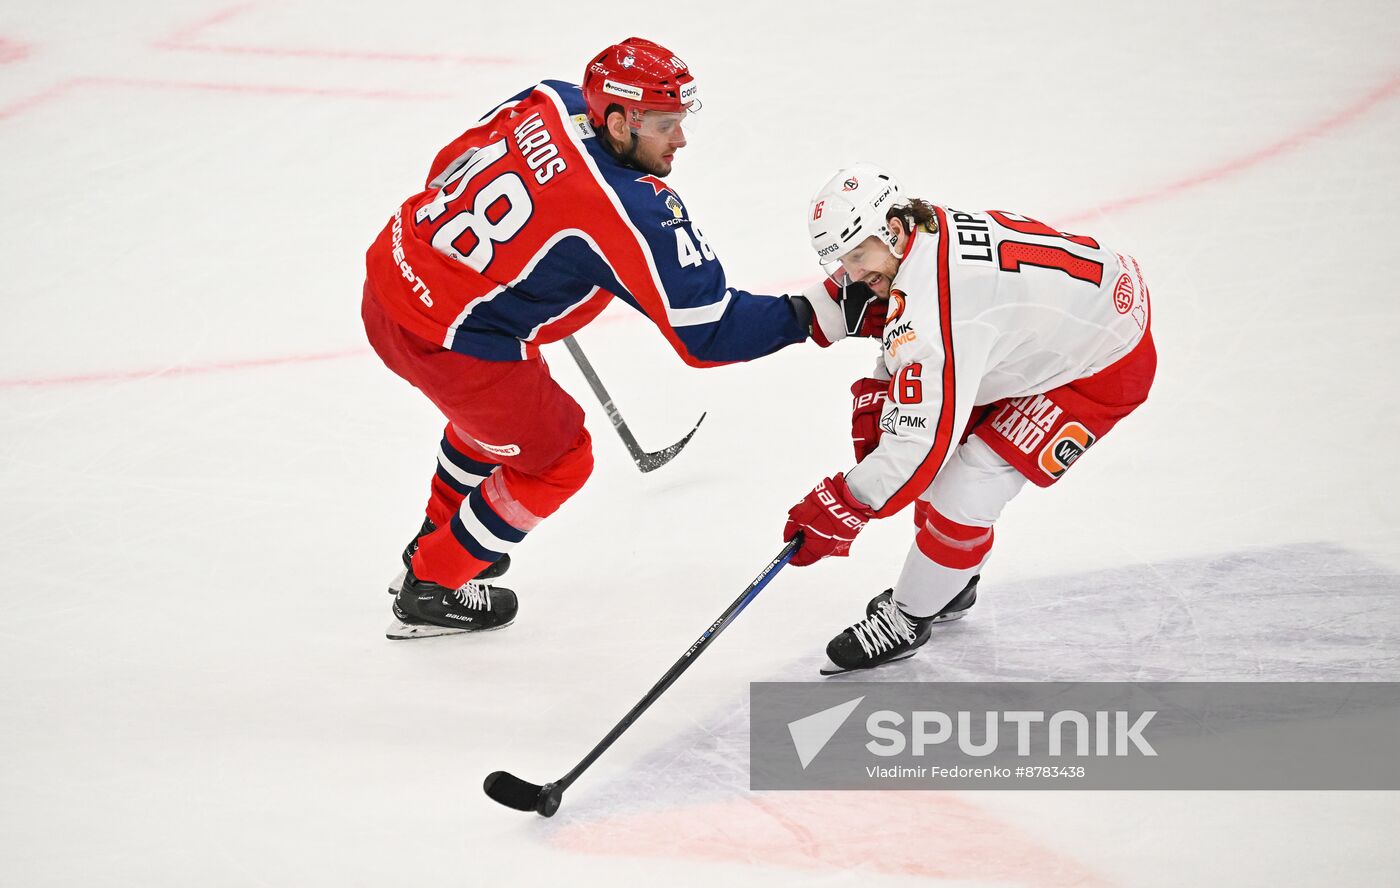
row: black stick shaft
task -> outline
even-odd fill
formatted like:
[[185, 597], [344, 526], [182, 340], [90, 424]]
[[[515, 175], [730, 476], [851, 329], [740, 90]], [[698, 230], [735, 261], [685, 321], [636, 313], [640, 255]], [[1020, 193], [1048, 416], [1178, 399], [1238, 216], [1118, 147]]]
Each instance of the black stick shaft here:
[[628, 427], [596, 372], [573, 336], [567, 336], [563, 341], [594, 393], [601, 403], [614, 427], [633, 459], [640, 462], [646, 455]]
[[566, 775], [554, 784], [561, 792], [569, 786], [643, 714], [690, 666], [708, 646], [744, 609], [791, 558], [801, 545], [803, 537], [800, 533], [784, 545], [778, 554], [749, 585], [745, 590], [705, 631], [648, 692], [587, 755]]

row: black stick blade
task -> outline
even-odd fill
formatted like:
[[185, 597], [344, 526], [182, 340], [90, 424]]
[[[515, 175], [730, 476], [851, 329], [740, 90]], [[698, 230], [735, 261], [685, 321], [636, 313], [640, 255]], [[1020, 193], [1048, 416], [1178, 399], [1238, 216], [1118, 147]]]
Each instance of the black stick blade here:
[[491, 799], [504, 806], [526, 812], [535, 811], [544, 788], [538, 785], [530, 783], [504, 771], [496, 771], [486, 776], [483, 787], [485, 792]]
[[691, 431], [677, 443], [658, 451], [644, 453], [637, 461], [639, 469], [644, 473], [652, 471], [666, 464], [679, 454], [697, 432], [707, 413], [703, 413]]

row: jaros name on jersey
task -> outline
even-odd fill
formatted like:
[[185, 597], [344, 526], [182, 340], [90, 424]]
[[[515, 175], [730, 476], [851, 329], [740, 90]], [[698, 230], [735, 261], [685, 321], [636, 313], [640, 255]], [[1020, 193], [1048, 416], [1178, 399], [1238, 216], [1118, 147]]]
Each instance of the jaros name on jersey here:
[[564, 172], [567, 168], [565, 160], [559, 156], [559, 150], [552, 142], [550, 133], [537, 111], [513, 130], [517, 146], [523, 155], [537, 182], [541, 185], [548, 183], [556, 174]]

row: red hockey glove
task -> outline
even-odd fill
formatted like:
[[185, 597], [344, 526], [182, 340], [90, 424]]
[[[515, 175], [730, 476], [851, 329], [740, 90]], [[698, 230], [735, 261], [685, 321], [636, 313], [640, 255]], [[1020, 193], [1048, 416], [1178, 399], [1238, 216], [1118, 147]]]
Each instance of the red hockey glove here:
[[842, 473], [838, 474], [820, 483], [805, 497], [789, 511], [784, 531], [784, 540], [791, 540], [799, 530], [804, 534], [804, 542], [789, 562], [795, 566], [805, 566], [829, 556], [843, 557], [849, 555], [851, 545], [859, 532], [874, 514], [873, 510], [858, 501], [848, 490]]
[[852, 401], [852, 430], [851, 435], [857, 463], [863, 461], [877, 446], [882, 434], [880, 419], [888, 403], [890, 381], [872, 378], [858, 379], [851, 387]]
[[805, 307], [807, 316], [803, 320], [808, 327], [813, 341], [823, 348], [848, 336], [878, 338], [883, 335], [884, 322], [888, 309], [888, 300], [878, 299], [873, 290], [863, 283], [850, 283], [842, 288], [830, 279], [806, 289], [800, 296], [792, 297]]

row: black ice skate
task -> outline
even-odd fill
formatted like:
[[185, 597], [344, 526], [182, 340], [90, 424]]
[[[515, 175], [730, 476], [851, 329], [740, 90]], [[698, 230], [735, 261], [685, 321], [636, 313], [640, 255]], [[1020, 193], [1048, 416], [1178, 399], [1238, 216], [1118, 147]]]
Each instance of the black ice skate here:
[[[934, 624], [949, 622], [961, 619], [976, 602], [976, 590], [981, 575], [974, 575], [962, 591], [938, 612], [932, 619]], [[892, 601], [892, 588], [876, 596], [869, 601], [866, 611], [867, 616], [873, 615], [881, 602]]]
[[[404, 570], [399, 573], [391, 583], [388, 589], [389, 594], [397, 595], [402, 585], [406, 573], [411, 567], [411, 560], [417, 550], [419, 541], [422, 537], [436, 530], [436, 525], [429, 519], [425, 518], [422, 526], [415, 537], [405, 548], [402, 555]], [[473, 580], [480, 581], [498, 578], [508, 570], [511, 562], [509, 554], [504, 554], [499, 560], [489, 565], [478, 574]]]
[[833, 639], [827, 646], [828, 663], [820, 668], [821, 675], [834, 675], [857, 670], [868, 669], [912, 656], [929, 638], [935, 618], [914, 618], [904, 613], [890, 599], [878, 603], [874, 612]]
[[514, 621], [518, 608], [517, 597], [512, 590], [479, 582], [474, 580], [456, 589], [452, 589], [415, 577], [410, 569], [405, 572], [401, 588], [397, 593], [392, 608], [395, 620], [386, 631], [386, 637], [395, 640], [429, 637], [502, 628]]

